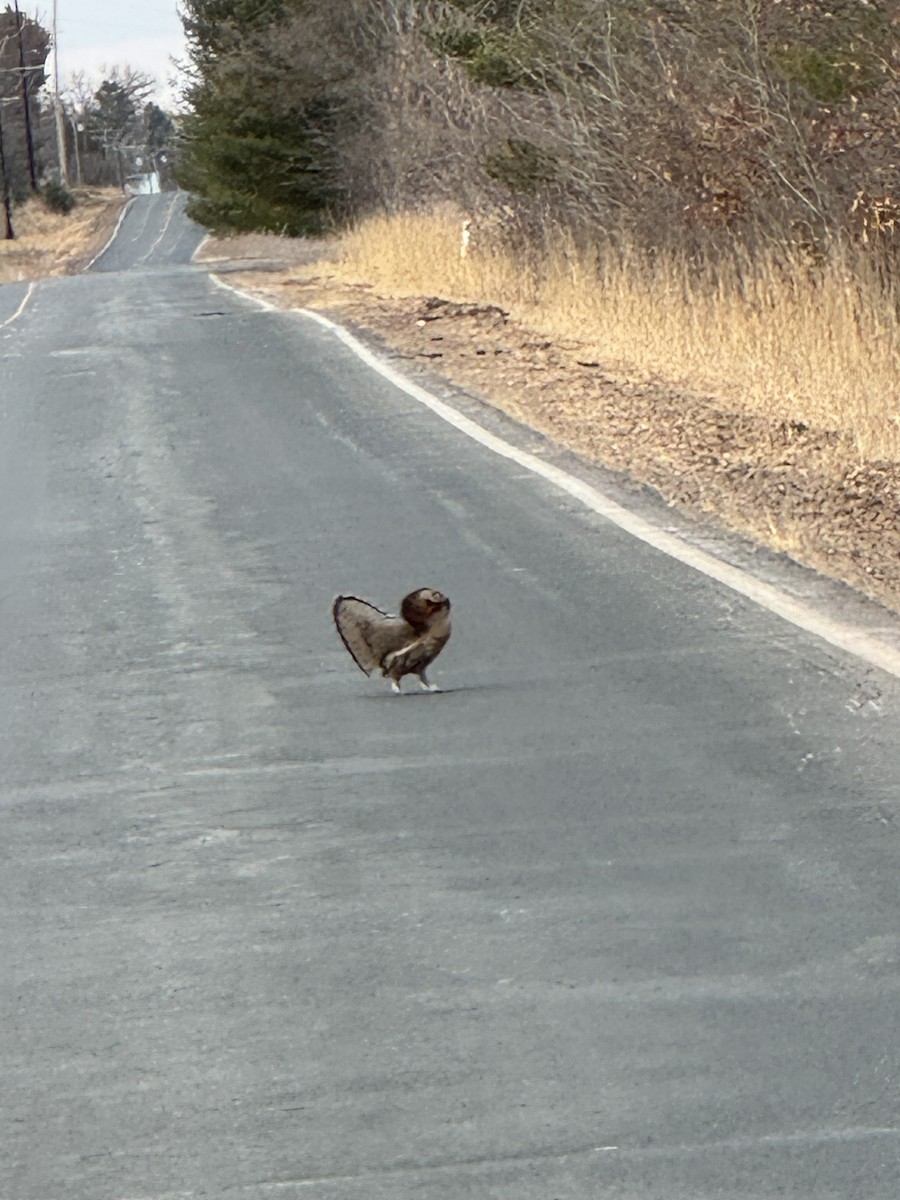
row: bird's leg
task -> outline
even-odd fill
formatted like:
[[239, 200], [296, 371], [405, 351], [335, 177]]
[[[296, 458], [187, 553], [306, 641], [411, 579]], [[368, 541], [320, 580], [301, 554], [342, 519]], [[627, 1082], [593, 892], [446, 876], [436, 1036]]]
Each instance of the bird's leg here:
[[392, 677], [390, 679], [391, 689], [394, 694], [401, 694], [401, 689], [398, 680]]
[[418, 673], [419, 684], [422, 689], [433, 693], [440, 691], [439, 686], [428, 682], [425, 672], [424, 670]]

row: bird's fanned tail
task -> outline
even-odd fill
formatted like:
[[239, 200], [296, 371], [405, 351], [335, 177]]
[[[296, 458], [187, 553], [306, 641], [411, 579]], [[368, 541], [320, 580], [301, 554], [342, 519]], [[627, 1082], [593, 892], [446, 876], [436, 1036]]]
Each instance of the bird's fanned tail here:
[[415, 632], [403, 619], [384, 612], [373, 605], [357, 597], [339, 595], [333, 603], [332, 610], [335, 626], [346, 648], [360, 669], [368, 676], [374, 670], [381, 667], [386, 656], [410, 642], [415, 636]]

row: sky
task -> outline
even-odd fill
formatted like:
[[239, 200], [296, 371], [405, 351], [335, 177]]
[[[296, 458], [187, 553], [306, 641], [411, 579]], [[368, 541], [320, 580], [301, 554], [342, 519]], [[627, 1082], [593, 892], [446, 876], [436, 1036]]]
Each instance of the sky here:
[[[144, 72], [157, 80], [159, 87], [157, 101], [165, 107], [175, 103], [176, 93], [168, 81], [177, 73], [169, 59], [182, 57], [184, 50], [183, 34], [175, 0], [57, 0], [60, 88], [64, 89], [67, 76], [81, 70], [99, 83], [102, 79], [101, 67], [128, 65]], [[46, 29], [52, 28], [53, 0], [20, 0], [20, 10], [30, 16], [35, 16]]]

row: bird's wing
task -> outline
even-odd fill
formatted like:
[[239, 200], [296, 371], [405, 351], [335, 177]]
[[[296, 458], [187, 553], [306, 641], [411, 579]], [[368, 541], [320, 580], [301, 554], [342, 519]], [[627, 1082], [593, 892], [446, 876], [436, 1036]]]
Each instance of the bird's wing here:
[[419, 637], [386, 656], [383, 663], [384, 672], [398, 675], [415, 674], [426, 669], [438, 655], [449, 638], [449, 631], [444, 635]]
[[333, 605], [333, 616], [336, 628], [344, 644], [356, 663], [364, 673], [369, 674], [376, 668], [382, 666], [386, 656], [410, 643], [416, 636], [414, 630], [401, 618], [387, 614], [369, 603], [356, 597], [338, 596]]

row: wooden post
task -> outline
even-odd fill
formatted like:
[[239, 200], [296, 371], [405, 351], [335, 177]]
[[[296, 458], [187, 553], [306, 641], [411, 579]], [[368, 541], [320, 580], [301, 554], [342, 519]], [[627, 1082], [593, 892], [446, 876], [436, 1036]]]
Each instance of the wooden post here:
[[15, 238], [15, 234], [12, 221], [12, 201], [11, 188], [7, 170], [3, 133], [2, 112], [2, 98], [0, 98], [0, 197], [2, 201], [5, 219], [4, 223], [5, 227], [4, 240], [11, 240]]

